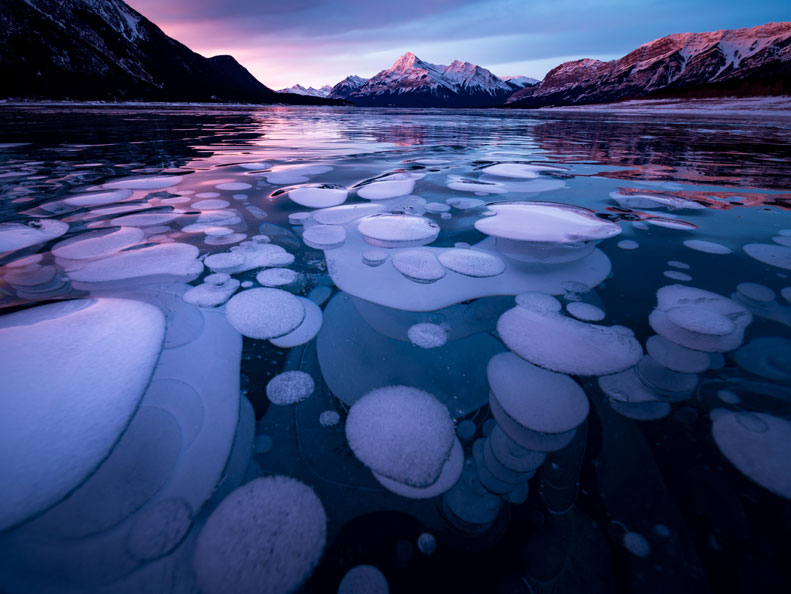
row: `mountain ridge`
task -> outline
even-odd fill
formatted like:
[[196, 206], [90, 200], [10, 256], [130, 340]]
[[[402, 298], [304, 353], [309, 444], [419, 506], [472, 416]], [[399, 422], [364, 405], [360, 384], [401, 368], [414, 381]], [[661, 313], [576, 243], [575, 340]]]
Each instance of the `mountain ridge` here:
[[515, 92], [505, 104], [510, 107], [534, 107], [604, 103], [639, 98], [678, 97], [747, 96], [791, 94], [791, 22], [760, 25], [755, 27], [699, 33], [677, 33], [647, 42], [621, 58], [607, 62], [591, 59], [584, 59], [562, 63], [550, 71], [538, 85]]

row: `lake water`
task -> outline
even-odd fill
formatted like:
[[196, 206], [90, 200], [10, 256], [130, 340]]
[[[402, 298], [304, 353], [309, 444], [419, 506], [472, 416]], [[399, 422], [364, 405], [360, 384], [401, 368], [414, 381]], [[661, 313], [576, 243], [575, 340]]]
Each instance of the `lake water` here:
[[521, 593], [534, 592], [789, 592], [791, 527], [791, 118], [549, 113], [511, 111], [33, 105], [0, 109], [0, 592], [338, 592], [406, 592]]

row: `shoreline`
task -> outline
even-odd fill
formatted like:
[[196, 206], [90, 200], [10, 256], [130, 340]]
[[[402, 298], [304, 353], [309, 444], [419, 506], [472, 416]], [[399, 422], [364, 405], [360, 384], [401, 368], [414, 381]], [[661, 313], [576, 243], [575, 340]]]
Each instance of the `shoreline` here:
[[561, 112], [590, 113], [618, 113], [639, 115], [660, 113], [698, 115], [740, 115], [761, 116], [765, 115], [791, 117], [791, 96], [738, 97], [694, 99], [637, 99], [615, 103], [545, 107], [523, 110], [549, 113]]

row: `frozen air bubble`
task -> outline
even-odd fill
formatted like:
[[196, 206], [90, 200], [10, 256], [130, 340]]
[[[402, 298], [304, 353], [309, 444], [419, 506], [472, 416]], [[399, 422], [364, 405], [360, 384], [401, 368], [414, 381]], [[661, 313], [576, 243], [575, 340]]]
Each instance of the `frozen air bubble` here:
[[304, 231], [302, 238], [305, 244], [315, 249], [326, 250], [335, 249], [340, 247], [346, 242], [346, 231], [344, 227], [337, 225], [325, 225], [317, 224], [306, 228]]
[[651, 553], [651, 548], [647, 540], [641, 535], [635, 532], [627, 532], [623, 537], [623, 544], [626, 549], [636, 556], [643, 558], [647, 558]]
[[702, 252], [712, 254], [724, 255], [732, 253], [731, 249], [721, 244], [704, 240], [685, 240], [682, 244], [691, 249]]
[[322, 427], [331, 427], [337, 425], [340, 421], [340, 417], [339, 413], [333, 410], [324, 410], [319, 416], [319, 422]]
[[470, 249], [462, 248], [453, 248], [440, 253], [438, 257], [441, 264], [447, 268], [457, 273], [476, 278], [482, 278], [496, 276], [503, 273], [506, 269], [506, 264], [500, 257], [493, 253]]
[[378, 266], [384, 263], [389, 257], [389, 253], [383, 250], [367, 250], [362, 253], [362, 262], [369, 266], [374, 267]]
[[321, 185], [305, 186], [291, 189], [286, 193], [290, 200], [302, 206], [310, 208], [324, 208], [338, 206], [347, 200], [348, 192], [344, 186], [333, 184], [319, 184]]
[[687, 282], [692, 281], [692, 276], [688, 274], [674, 270], [663, 271], [663, 275], [668, 278], [682, 282]]
[[433, 283], [445, 276], [445, 270], [433, 252], [428, 250], [411, 249], [396, 253], [392, 258], [392, 264], [402, 275], [408, 279], [418, 283]]
[[220, 190], [227, 191], [235, 191], [246, 190], [252, 188], [251, 184], [243, 182], [229, 182], [227, 183], [221, 183], [216, 185], [215, 187]]
[[440, 347], [447, 343], [448, 334], [446, 330], [440, 326], [430, 323], [422, 323], [411, 326], [408, 330], [408, 337], [412, 344], [424, 349], [428, 349]]
[[437, 224], [426, 218], [413, 215], [391, 214], [378, 214], [366, 217], [360, 221], [357, 227], [363, 238], [369, 244], [378, 247], [392, 248], [397, 247], [413, 247], [425, 245], [432, 242], [438, 237], [440, 229]]
[[284, 268], [269, 268], [258, 273], [256, 277], [256, 281], [263, 286], [274, 287], [288, 285], [296, 282], [299, 276], [298, 273], [290, 269]]
[[598, 307], [594, 305], [582, 302], [571, 302], [566, 305], [567, 311], [576, 318], [585, 321], [602, 321], [605, 317], [605, 312]]
[[639, 248], [639, 243], [633, 240], [622, 240], [617, 243], [617, 247], [627, 250], [634, 250]]
[[288, 371], [277, 375], [269, 381], [266, 387], [266, 392], [269, 399], [273, 404], [282, 405], [292, 405], [303, 401], [309, 397], [313, 392], [315, 388], [315, 383], [311, 376], [307, 373], [300, 371]]
[[342, 579], [337, 590], [337, 594], [389, 594], [389, 589], [387, 580], [380, 570], [373, 566], [369, 565], [358, 565], [347, 572]]
[[301, 324], [305, 316], [305, 308], [300, 299], [283, 290], [268, 288], [257, 288], [248, 290], [235, 294], [226, 305], [226, 316], [230, 324], [243, 335], [251, 338], [268, 339], [279, 337], [289, 333]]

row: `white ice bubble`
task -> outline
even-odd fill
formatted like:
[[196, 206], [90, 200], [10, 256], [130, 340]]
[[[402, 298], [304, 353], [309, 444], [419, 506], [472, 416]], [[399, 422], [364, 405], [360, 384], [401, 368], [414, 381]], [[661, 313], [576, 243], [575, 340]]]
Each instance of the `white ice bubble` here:
[[269, 268], [258, 273], [256, 277], [256, 281], [263, 286], [271, 287], [275, 287], [287, 285], [294, 283], [299, 277], [298, 273], [293, 270], [285, 268]]
[[380, 570], [373, 566], [369, 565], [358, 565], [349, 570], [342, 579], [337, 590], [337, 594], [389, 594], [389, 589], [387, 580]]
[[384, 250], [365, 250], [362, 254], [362, 260], [365, 264], [369, 266], [374, 267], [378, 266], [384, 263], [389, 257], [389, 253]]
[[551, 295], [543, 293], [530, 291], [518, 294], [515, 299], [517, 305], [538, 311], [556, 312], [560, 312], [562, 308], [562, 304], [558, 299]]
[[341, 247], [346, 240], [346, 232], [345, 228], [339, 225], [325, 225], [317, 224], [306, 228], [304, 231], [302, 238], [305, 244], [316, 249], [327, 250], [335, 249]]
[[323, 313], [321, 309], [315, 302], [310, 299], [302, 297], [298, 297], [305, 309], [305, 316], [301, 324], [294, 330], [280, 337], [271, 339], [270, 342], [276, 346], [283, 348], [290, 348], [307, 343], [315, 337], [321, 328], [323, 321]]
[[569, 313], [576, 318], [585, 321], [602, 321], [605, 317], [605, 312], [595, 305], [579, 301], [574, 301], [567, 304], [566, 308]]
[[700, 373], [708, 369], [710, 362], [708, 354], [704, 352], [692, 350], [674, 343], [659, 335], [654, 335], [649, 337], [646, 343], [646, 350], [657, 362], [671, 370], [683, 373]]
[[690, 265], [687, 264], [683, 262], [672, 260], [671, 260], [666, 263], [669, 267], [683, 270], [687, 270], [690, 269]]
[[197, 198], [208, 199], [216, 198], [220, 196], [221, 194], [217, 192], [203, 192], [195, 194], [196, 199]]
[[[218, 210], [226, 208], [231, 205], [228, 201], [220, 199], [208, 199], [204, 200], [200, 200], [191, 204], [190, 207], [199, 210]], [[202, 197], [199, 193], [198, 197]]]
[[664, 276], [671, 279], [683, 282], [687, 282], [692, 281], [692, 276], [688, 274], [675, 270], [668, 270], [663, 272]]
[[185, 302], [202, 307], [216, 307], [226, 302], [240, 286], [240, 281], [230, 278], [221, 282], [206, 282], [190, 289], [184, 293], [183, 298]]
[[432, 242], [438, 237], [440, 230], [438, 225], [429, 219], [420, 216], [401, 214], [378, 214], [364, 217], [356, 227], [368, 244], [380, 247], [411, 247], [425, 245]]
[[479, 195], [486, 194], [502, 194], [508, 191], [506, 187], [498, 183], [460, 177], [458, 176], [449, 176], [447, 187], [453, 190], [473, 192]]
[[461, 210], [470, 210], [483, 207], [487, 204], [484, 200], [472, 198], [450, 198], [445, 201], [452, 207]]
[[273, 167], [271, 172], [264, 174], [268, 183], [273, 184], [283, 184], [300, 183], [308, 181], [310, 177], [331, 171], [334, 167], [325, 165], [298, 164], [292, 165], [285, 165]]
[[391, 260], [394, 267], [405, 277], [415, 282], [422, 283], [433, 283], [445, 276], [445, 270], [433, 252], [428, 250], [412, 249], [408, 249], [394, 254]]
[[301, 324], [305, 316], [305, 308], [300, 299], [285, 291], [269, 288], [248, 289], [234, 295], [226, 305], [226, 316], [230, 324], [243, 335], [251, 338], [264, 339], [276, 338], [289, 333]]
[[436, 551], [437, 545], [435, 537], [431, 533], [424, 532], [419, 535], [417, 542], [418, 549], [424, 554], [428, 556], [432, 554]]
[[588, 399], [581, 387], [571, 378], [565, 375], [549, 371], [533, 365], [512, 353], [502, 353], [494, 356], [488, 363], [487, 373], [492, 393], [506, 414], [523, 427], [542, 433], [562, 433], [572, 430], [586, 419], [589, 409]]
[[309, 397], [315, 389], [315, 384], [313, 379], [307, 372], [296, 371], [287, 371], [279, 374], [269, 381], [266, 387], [267, 396], [273, 404], [282, 405], [292, 405], [303, 401]]
[[358, 196], [370, 200], [383, 200], [402, 196], [406, 196], [412, 193], [416, 180], [421, 178], [424, 175], [404, 172], [391, 174], [376, 179], [358, 188], [357, 191]]
[[0, 317], [0, 375], [3, 379], [3, 411], [0, 422], [0, 529], [4, 530], [53, 505], [83, 483], [107, 457], [137, 410], [160, 355], [165, 334], [165, 318], [158, 308], [144, 302], [116, 299], [85, 299], [60, 302], [22, 310]]
[[410, 327], [407, 332], [409, 340], [415, 345], [421, 348], [428, 349], [441, 347], [447, 342], [448, 334], [446, 330], [440, 326], [430, 323], [420, 323]]
[[64, 203], [76, 207], [87, 207], [100, 206], [110, 204], [124, 200], [128, 198], [133, 194], [133, 190], [123, 189], [116, 190], [93, 192], [75, 195], [64, 199]]
[[643, 558], [647, 558], [651, 553], [651, 548], [647, 540], [643, 536], [638, 533], [629, 531], [623, 537], [623, 544], [625, 548], [638, 557]]
[[605, 375], [622, 371], [635, 364], [642, 355], [642, 348], [631, 333], [627, 334], [620, 327], [595, 325], [569, 318], [557, 312], [521, 305], [504, 313], [497, 322], [497, 330], [507, 346], [527, 361], [554, 371], [576, 375]]
[[742, 306], [732, 300], [711, 292], [683, 285], [669, 285], [658, 290], [657, 295], [658, 304], [649, 316], [649, 323], [656, 332], [672, 342], [694, 350], [710, 352], [726, 352], [737, 348], [742, 342], [744, 330], [752, 320], [752, 315]]
[[763, 303], [768, 303], [774, 301], [776, 297], [775, 292], [770, 288], [760, 284], [749, 282], [745, 282], [737, 284], [737, 290], [739, 294], [750, 300]]
[[623, 194], [619, 192], [614, 192], [609, 195], [622, 207], [630, 209], [648, 209], [667, 208], [672, 210], [679, 209], [691, 209], [698, 210], [705, 209], [705, 206], [692, 201], [677, 197], [660, 195], [640, 194]]
[[12, 251], [43, 243], [64, 235], [69, 230], [69, 225], [61, 221], [49, 219], [30, 220], [25, 223], [0, 223], [0, 253]]
[[424, 208], [427, 212], [435, 214], [445, 213], [449, 211], [451, 207], [447, 203], [432, 202], [425, 204]]
[[300, 212], [290, 213], [288, 216], [289, 223], [292, 225], [302, 225], [311, 217], [311, 213], [304, 211]]
[[340, 421], [340, 417], [339, 413], [333, 410], [325, 410], [320, 414], [319, 418], [319, 422], [322, 427], [331, 427], [337, 425]]
[[504, 261], [495, 254], [478, 250], [462, 248], [455, 248], [441, 252], [438, 256], [440, 263], [447, 268], [462, 275], [478, 278], [497, 276], [505, 271], [506, 265]]
[[348, 190], [343, 186], [332, 184], [322, 184], [318, 185], [300, 187], [289, 190], [287, 194], [290, 200], [302, 206], [310, 208], [324, 208], [337, 206], [342, 204], [346, 199], [348, 195]]
[[746, 244], [743, 248], [746, 253], [756, 260], [766, 264], [786, 270], [791, 270], [791, 247], [767, 244]]
[[181, 182], [184, 178], [183, 176], [136, 176], [123, 178], [102, 184], [102, 188], [115, 189], [146, 190], [157, 190], [175, 186]]
[[272, 166], [271, 163], [263, 162], [249, 162], [240, 164], [240, 167], [250, 170], [263, 170], [268, 169]]
[[731, 249], [721, 244], [704, 240], [696, 240], [686, 240], [682, 243], [687, 247], [694, 250], [706, 253], [724, 255], [732, 253]]
[[482, 170], [485, 174], [502, 177], [522, 179], [531, 179], [539, 177], [539, 173], [544, 171], [551, 172], [563, 172], [563, 169], [556, 167], [540, 165], [532, 165], [521, 163], [500, 163], [483, 168]]
[[389, 386], [372, 391], [355, 402], [350, 409], [346, 424], [346, 434], [350, 447], [358, 459], [376, 473], [408, 486], [427, 487], [436, 482], [456, 440], [452, 421], [447, 408], [429, 393], [406, 386]]
[[309, 576], [321, 557], [326, 541], [327, 517], [321, 502], [311, 488], [292, 478], [281, 476], [274, 476], [254, 480], [238, 488], [225, 498], [209, 517], [197, 540], [193, 561], [193, 569], [198, 587], [203, 594], [260, 594], [263, 587], [270, 594], [286, 594], [293, 591]]
[[346, 205], [319, 210], [312, 213], [312, 219], [321, 224], [332, 225], [343, 225], [366, 216], [382, 212], [385, 206], [373, 203], [367, 203], [365, 204], [358, 204]]
[[789, 461], [791, 454], [791, 423], [784, 419], [764, 413], [736, 412], [715, 409], [712, 413], [712, 434], [715, 442], [722, 453], [737, 469], [750, 479], [773, 493], [785, 499], [791, 499], [791, 465]]
[[252, 188], [251, 184], [244, 182], [228, 182], [217, 184], [215, 187], [220, 190], [229, 191], [235, 191], [246, 190]]
[[52, 252], [55, 257], [70, 260], [88, 260], [108, 256], [143, 242], [145, 234], [141, 229], [134, 227], [121, 227], [121, 228], [80, 234], [60, 242], [52, 248]]
[[586, 256], [592, 251], [594, 242], [620, 234], [621, 229], [617, 224], [598, 218], [592, 210], [564, 204], [541, 202], [513, 202], [488, 205], [495, 216], [481, 218], [474, 222], [475, 228], [488, 235], [496, 237], [498, 250], [511, 258], [528, 261], [566, 262]]
[[111, 219], [110, 224], [114, 226], [127, 226], [140, 227], [157, 226], [169, 223], [181, 217], [184, 214], [181, 212], [171, 211], [169, 212], [147, 212], [122, 216]]
[[134, 279], [141, 280], [146, 278], [175, 277], [185, 280], [193, 280], [203, 271], [203, 265], [197, 258], [199, 254], [198, 248], [192, 245], [180, 243], [170, 243], [119, 252], [101, 260], [90, 261], [67, 273], [72, 280], [87, 283], [98, 283]]
[[627, 250], [634, 250], [639, 248], [639, 243], [633, 240], [622, 240], [617, 243], [617, 247]]

